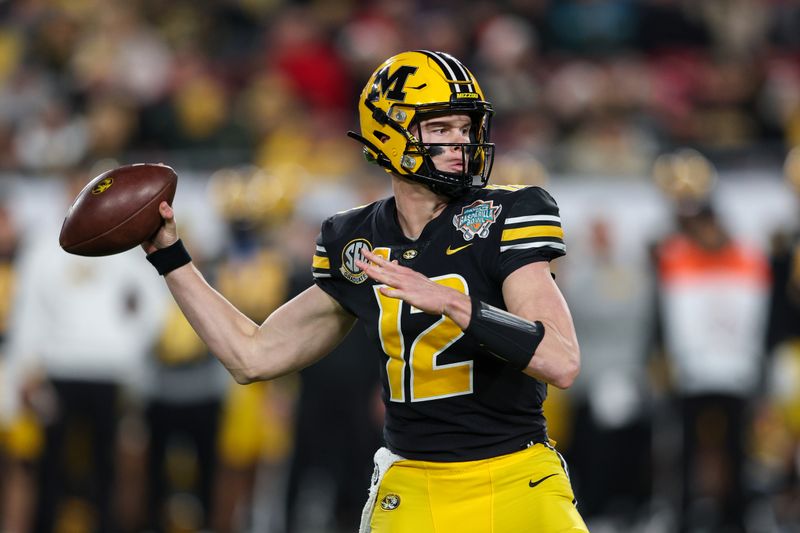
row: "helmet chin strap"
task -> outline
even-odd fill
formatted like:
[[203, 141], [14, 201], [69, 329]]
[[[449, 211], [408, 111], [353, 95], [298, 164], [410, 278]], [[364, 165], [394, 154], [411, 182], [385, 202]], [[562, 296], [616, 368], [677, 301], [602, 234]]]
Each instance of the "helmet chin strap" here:
[[443, 184], [435, 182], [423, 182], [430, 190], [439, 195], [452, 199], [457, 198], [465, 194], [469, 189], [469, 187]]

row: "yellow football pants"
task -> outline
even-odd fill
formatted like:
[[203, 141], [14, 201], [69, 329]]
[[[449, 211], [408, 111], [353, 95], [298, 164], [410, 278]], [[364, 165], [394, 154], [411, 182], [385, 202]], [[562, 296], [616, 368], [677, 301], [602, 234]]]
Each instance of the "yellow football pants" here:
[[380, 485], [371, 520], [372, 533], [518, 533], [527, 532], [544, 533], [589, 531], [574, 505], [574, 497], [570, 482], [560, 455], [549, 445], [537, 444], [529, 448], [509, 455], [477, 461], [449, 463], [403, 460], [394, 463], [387, 471]]

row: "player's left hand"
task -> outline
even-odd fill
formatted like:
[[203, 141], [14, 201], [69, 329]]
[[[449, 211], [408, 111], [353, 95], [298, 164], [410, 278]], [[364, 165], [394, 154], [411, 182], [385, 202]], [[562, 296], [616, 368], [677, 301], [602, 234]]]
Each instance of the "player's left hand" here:
[[[367, 261], [357, 260], [356, 264], [372, 279], [386, 285], [380, 288], [381, 293], [388, 297], [400, 299], [426, 313], [436, 315], [448, 315], [457, 322], [461, 322], [447, 311], [463, 308], [466, 301], [466, 308], [470, 309], [468, 296], [451, 288], [436, 283], [413, 269], [399, 265], [397, 261], [389, 261], [369, 251], [362, 249], [361, 253]], [[464, 299], [460, 306], [455, 303], [457, 299]], [[468, 323], [469, 314], [465, 319]]]

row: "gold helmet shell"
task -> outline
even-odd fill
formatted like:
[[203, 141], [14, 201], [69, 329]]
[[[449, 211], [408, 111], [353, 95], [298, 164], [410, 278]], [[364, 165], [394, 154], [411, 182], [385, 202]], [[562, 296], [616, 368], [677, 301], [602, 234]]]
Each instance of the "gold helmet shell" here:
[[[365, 158], [383, 167], [389, 172], [424, 183], [437, 192], [454, 195], [475, 187], [484, 187], [488, 181], [494, 157], [494, 145], [489, 142], [490, 123], [493, 111], [472, 73], [457, 59], [447, 53], [420, 50], [401, 53], [390, 58], [376, 69], [361, 93], [358, 105], [361, 133], [347, 132], [350, 136], [363, 143]], [[470, 143], [426, 143], [415, 132], [414, 125], [427, 117], [450, 114], [468, 114], [471, 119]], [[431, 158], [436, 151], [434, 147], [460, 145], [465, 162], [461, 173], [444, 172], [437, 170]]]

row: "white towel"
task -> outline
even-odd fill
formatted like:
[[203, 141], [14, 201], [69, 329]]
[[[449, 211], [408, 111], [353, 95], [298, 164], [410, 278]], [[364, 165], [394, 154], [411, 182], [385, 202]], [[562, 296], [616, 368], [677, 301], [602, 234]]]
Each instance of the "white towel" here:
[[359, 533], [370, 533], [371, 529], [370, 522], [377, 498], [380, 485], [385, 474], [391, 465], [400, 460], [404, 460], [404, 458], [395, 454], [386, 448], [381, 446], [374, 455], [374, 462], [375, 468], [372, 476], [368, 499], [363, 510], [359, 529]]

